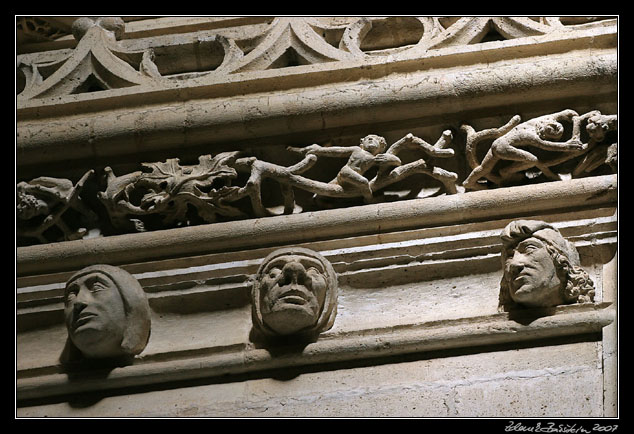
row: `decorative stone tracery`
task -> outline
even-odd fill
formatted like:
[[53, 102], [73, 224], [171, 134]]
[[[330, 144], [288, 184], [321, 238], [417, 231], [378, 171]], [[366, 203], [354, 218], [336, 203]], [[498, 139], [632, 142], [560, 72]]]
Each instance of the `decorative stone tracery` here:
[[[215, 34], [198, 41], [203, 46], [214, 46], [213, 51], [222, 52], [220, 63], [208, 70], [187, 74], [163, 75], [155, 62], [153, 48], [138, 51], [125, 49], [118, 43], [125, 31], [125, 22], [119, 17], [83, 18], [76, 19], [72, 26], [72, 32], [78, 44], [69, 55], [54, 61], [19, 61], [17, 67], [23, 84], [18, 87], [19, 99], [25, 100], [143, 85], [160, 88], [170, 86], [171, 78], [179, 80], [206, 77], [213, 79], [219, 76], [253, 71], [330, 62], [362, 60], [374, 56], [415, 56], [430, 50], [483, 42], [492, 30], [503, 40], [604, 26], [605, 19], [573, 17], [379, 17], [344, 18], [277, 17], [260, 31], [243, 39]], [[17, 24], [24, 27], [29, 19]]]

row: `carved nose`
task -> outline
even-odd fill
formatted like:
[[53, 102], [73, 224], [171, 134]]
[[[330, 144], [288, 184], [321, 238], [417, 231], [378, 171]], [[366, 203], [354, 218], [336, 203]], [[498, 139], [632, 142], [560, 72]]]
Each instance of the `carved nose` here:
[[513, 260], [509, 262], [508, 266], [508, 270], [511, 276], [514, 277], [518, 275], [516, 274], [519, 274], [523, 268], [523, 266], [520, 262], [516, 260]]
[[77, 299], [79, 298], [75, 299], [72, 306], [73, 310], [73, 313], [76, 317], [85, 307], [86, 309], [87, 304], [83, 298], [79, 299]]
[[296, 262], [288, 262], [283, 268], [283, 272], [285, 279], [287, 283], [302, 283], [306, 275], [306, 271], [304, 267], [300, 263]]

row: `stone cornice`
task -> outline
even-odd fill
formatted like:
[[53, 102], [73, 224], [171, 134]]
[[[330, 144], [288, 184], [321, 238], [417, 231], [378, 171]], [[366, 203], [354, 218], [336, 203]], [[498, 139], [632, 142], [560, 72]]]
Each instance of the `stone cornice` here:
[[345, 362], [413, 353], [521, 342], [532, 340], [596, 333], [616, 319], [616, 312], [610, 303], [564, 306], [558, 307], [546, 316], [540, 311], [525, 311], [521, 317], [511, 317], [506, 313], [463, 319], [357, 331], [346, 333], [327, 333], [318, 341], [299, 348], [278, 348], [279, 353], [255, 347], [251, 344], [233, 345], [228, 347], [199, 349], [194, 353], [188, 351], [137, 359], [133, 365], [115, 368], [106, 373], [99, 370], [74, 373], [59, 373], [60, 367], [51, 366], [17, 372], [17, 396], [19, 400], [25, 400], [92, 391], [101, 391], [169, 382], [250, 373], [310, 365], [317, 366], [324, 363]]
[[[444, 48], [395, 58], [375, 57], [323, 63], [279, 69], [243, 72], [230, 75], [202, 77], [173, 83], [147, 84], [105, 91], [23, 101], [18, 97], [17, 114], [17, 159], [19, 167], [57, 162], [62, 149], [65, 160], [98, 159], [171, 149], [177, 142], [181, 149], [205, 145], [246, 142], [265, 137], [277, 137], [282, 142], [305, 135], [307, 140], [319, 140], [316, 134], [367, 124], [378, 124], [415, 119], [425, 125], [441, 114], [448, 120], [466, 111], [482, 111], [502, 105], [525, 104], [583, 96], [595, 100], [616, 94], [617, 70], [616, 33], [613, 27], [577, 31], [561, 34]], [[556, 57], [556, 68], [550, 62]]]

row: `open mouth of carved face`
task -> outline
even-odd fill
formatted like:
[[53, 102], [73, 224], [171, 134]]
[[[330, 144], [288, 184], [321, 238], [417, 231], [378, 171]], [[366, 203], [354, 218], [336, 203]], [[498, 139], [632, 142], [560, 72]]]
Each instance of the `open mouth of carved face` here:
[[314, 294], [301, 285], [292, 284], [290, 285], [286, 285], [281, 287], [273, 288], [272, 293], [273, 306], [272, 309], [286, 307], [300, 306], [308, 308], [317, 302], [316, 301]]

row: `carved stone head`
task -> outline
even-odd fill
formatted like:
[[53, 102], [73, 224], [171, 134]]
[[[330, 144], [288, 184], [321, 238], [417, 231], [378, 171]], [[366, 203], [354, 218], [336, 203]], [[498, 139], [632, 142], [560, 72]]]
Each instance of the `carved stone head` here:
[[551, 120], [542, 122], [538, 127], [538, 132], [541, 139], [548, 140], [556, 140], [561, 138], [564, 132], [564, 128], [562, 124], [553, 119]]
[[382, 153], [386, 150], [387, 144], [386, 139], [380, 136], [371, 134], [364, 137], [360, 139], [360, 147], [364, 150], [374, 155]]
[[266, 336], [303, 335], [315, 335], [329, 329], [335, 320], [338, 286], [336, 274], [331, 264], [320, 254], [308, 249], [294, 247], [276, 250], [265, 258], [254, 277], [252, 293], [252, 314], [254, 327]]
[[[83, 357], [88, 359], [103, 358], [129, 357], [140, 353], [146, 346], [149, 339], [151, 324], [149, 303], [141, 286], [135, 278], [124, 270], [113, 266], [101, 264], [87, 267], [74, 274], [67, 282], [64, 297], [65, 307], [64, 311], [69, 340], [67, 351], [74, 352], [79, 351]], [[72, 359], [81, 357], [68, 355], [66, 357]]]
[[503, 275], [500, 294], [500, 310], [507, 310], [517, 304], [529, 307], [548, 307], [564, 304], [594, 301], [594, 286], [589, 276], [580, 266], [579, 256], [574, 246], [570, 243], [552, 226], [542, 221], [518, 220], [510, 223], [501, 234], [503, 246], [502, 255]]

